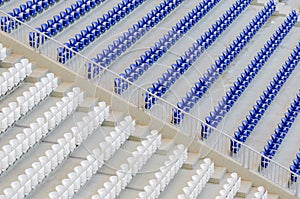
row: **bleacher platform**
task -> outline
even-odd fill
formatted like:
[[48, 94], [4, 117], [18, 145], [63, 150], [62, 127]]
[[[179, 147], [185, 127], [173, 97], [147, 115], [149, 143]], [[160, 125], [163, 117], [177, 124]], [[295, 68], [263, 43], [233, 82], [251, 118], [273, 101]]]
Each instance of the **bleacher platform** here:
[[111, 0], [0, 0], [0, 199], [42, 198], [57, 199], [82, 198], [101, 199], [156, 199], [234, 199], [285, 199], [300, 198], [300, 108], [300, 24], [299, 20], [300, 4], [297, 0]]

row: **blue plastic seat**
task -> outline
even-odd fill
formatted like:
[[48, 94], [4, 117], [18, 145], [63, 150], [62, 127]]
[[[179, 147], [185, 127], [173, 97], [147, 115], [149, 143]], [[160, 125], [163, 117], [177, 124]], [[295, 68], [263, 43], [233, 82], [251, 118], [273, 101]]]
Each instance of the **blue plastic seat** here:
[[122, 82], [120, 78], [115, 78], [114, 81], [114, 92], [118, 94], [121, 94], [123, 92], [122, 87]]
[[271, 162], [266, 158], [264, 157], [268, 157], [268, 155], [266, 151], [262, 151], [264, 152], [261, 152], [261, 156], [262, 154], [261, 159], [261, 167], [263, 168], [267, 168], [269, 166], [269, 162]]
[[46, 9], [50, 6], [49, 5], [48, 1], [42, 1], [42, 6], [45, 10]]
[[73, 52], [68, 49], [73, 47], [70, 45], [70, 44], [66, 42], [65, 44], [64, 42], [64, 46], [67, 46], [64, 48], [66, 57], [67, 60], [72, 58], [73, 56]]
[[36, 8], [34, 9], [39, 13], [41, 13], [43, 10], [42, 3], [41, 2], [37, 4], [34, 4], [32, 7], [32, 8]]

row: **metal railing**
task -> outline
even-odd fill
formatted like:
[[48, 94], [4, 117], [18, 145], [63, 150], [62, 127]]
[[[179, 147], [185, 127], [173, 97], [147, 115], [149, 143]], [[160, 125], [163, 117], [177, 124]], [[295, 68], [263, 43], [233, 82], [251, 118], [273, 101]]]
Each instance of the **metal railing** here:
[[[42, 33], [37, 31], [32, 27], [8, 15], [0, 9], [1, 21], [4, 15], [8, 20], [7, 24], [0, 23], [1, 31], [6, 33], [16, 40], [32, 48], [37, 52], [48, 57], [59, 64], [57, 50], [60, 46], [64, 48], [70, 53], [73, 53], [73, 58], [67, 61], [63, 66], [68, 68], [76, 72], [78, 76], [83, 77], [109, 91], [116, 95], [113, 90], [114, 88], [113, 84], [115, 78], [120, 78], [129, 84], [131, 88], [121, 95], [117, 95], [149, 114], [175, 127], [180, 130], [188, 136], [196, 139], [206, 144], [212, 149], [216, 150], [222, 154], [232, 158], [242, 166], [261, 175], [289, 191], [291, 193], [300, 198], [300, 176], [290, 171], [289, 169], [269, 158], [264, 156], [249, 146], [236, 140], [233, 140], [241, 145], [240, 151], [236, 154], [232, 154], [230, 151], [230, 143], [233, 139], [231, 136], [218, 129], [211, 127], [212, 133], [208, 139], [200, 139], [201, 125], [206, 123], [183, 110], [179, 110], [184, 114], [184, 122], [178, 126], [171, 123], [171, 113], [173, 108], [179, 109], [177, 107], [160, 97], [154, 96], [145, 89], [134, 83], [122, 78], [115, 72], [103, 67], [77, 52], [67, 47], [58, 41]], [[153, 109], [145, 109], [144, 98], [145, 92], [157, 99], [157, 104], [151, 108]], [[92, 79], [87, 78], [88, 74], [87, 67], [91, 63], [101, 69], [101, 73]], [[270, 162], [268, 168], [259, 167], [262, 157]], [[29, 33], [35, 35], [35, 44], [42, 44], [42, 40], [44, 40], [43, 45], [34, 45], [30, 44]], [[22, 26], [16, 29], [12, 28], [8, 31], [4, 31], [7, 25], [16, 26]], [[297, 177], [299, 181], [291, 183], [291, 174]]]

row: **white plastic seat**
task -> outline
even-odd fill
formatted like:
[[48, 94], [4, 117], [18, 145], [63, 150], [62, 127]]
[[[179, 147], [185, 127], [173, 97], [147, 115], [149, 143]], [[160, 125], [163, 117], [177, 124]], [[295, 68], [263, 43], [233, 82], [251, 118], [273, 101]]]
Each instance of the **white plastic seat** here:
[[31, 92], [27, 91], [26, 90], [23, 94], [23, 95], [25, 98], [25, 99], [28, 103], [28, 110], [31, 110], [34, 106], [35, 105], [34, 102], [34, 97]]
[[3, 114], [4, 117], [2, 118], [7, 120], [7, 126], [5, 130], [14, 123], [15, 119], [14, 121], [14, 111], [13, 111], [8, 107], [3, 107], [1, 110]]
[[51, 130], [54, 128], [55, 128], [56, 124], [55, 116], [54, 116], [52, 112], [48, 111], [44, 113], [44, 115], [48, 124], [48, 129]]
[[[32, 178], [32, 182], [33, 190], [39, 183], [39, 172], [40, 166], [41, 166], [39, 162], [36, 162], [32, 164], [32, 168], [29, 168], [32, 173], [32, 177], [31, 180]], [[26, 170], [25, 171], [26, 173]]]
[[42, 135], [42, 130], [39, 125], [38, 123], [31, 123], [30, 126], [32, 133], [35, 134], [35, 143], [39, 141], [40, 139], [41, 141]]
[[22, 143], [21, 143], [16, 139], [11, 139], [9, 142], [12, 148], [15, 152], [15, 159], [19, 159], [22, 155]]
[[85, 160], [81, 162], [84, 164], [88, 164], [86, 165], [88, 166], [86, 170], [87, 180], [91, 179], [92, 175], [93, 177], [94, 172], [93, 168], [94, 164], [93, 166], [94, 161]]
[[41, 81], [39, 83], [38, 81], [35, 85], [38, 89], [40, 93], [40, 100], [44, 100], [46, 98], [47, 94], [47, 88], [46, 90], [47, 85], [43, 84], [45, 83]]
[[125, 180], [125, 182], [128, 183], [131, 179], [131, 175], [129, 173], [130, 169], [128, 165], [129, 164], [122, 164], [120, 167], [122, 172], [124, 172], [125, 176], [124, 174]]
[[47, 156], [41, 156], [40, 158], [39, 156], [39, 160], [41, 167], [41, 169], [40, 174], [44, 176], [46, 176], [51, 172], [51, 168], [49, 163], [48, 165], [48, 160]]
[[0, 60], [4, 60], [6, 58], [7, 54], [7, 52], [5, 51], [7, 51], [5, 47], [1, 47], [0, 50]]
[[74, 169], [75, 172], [77, 177], [78, 177], [80, 185], [80, 188], [83, 184], [84, 180], [82, 176], [81, 175], [83, 172], [83, 168], [80, 166], [76, 166]]
[[37, 87], [35, 86], [33, 86], [29, 88], [29, 90], [31, 94], [32, 97], [33, 95], [34, 102], [34, 106], [38, 104], [40, 100], [40, 93]]
[[22, 65], [25, 67], [26, 71], [26, 76], [29, 76], [32, 72], [32, 63], [28, 63], [30, 62], [26, 59], [22, 60], [21, 61]]
[[46, 171], [45, 169], [45, 174], [47, 175], [56, 167], [57, 163], [57, 159], [56, 155], [53, 150], [47, 150], [45, 153], [47, 157], [47, 163], [46, 161], [47, 167], [46, 165], [47, 169]]
[[[95, 156], [91, 155], [88, 155], [87, 158], [87, 160], [91, 166], [91, 176], [96, 173], [99, 167], [98, 161]], [[94, 153], [93, 151], [92, 153]]]
[[84, 123], [86, 125], [88, 134], [89, 134], [94, 131], [92, 120], [89, 118], [91, 117], [85, 116], [82, 118], [82, 120]]
[[17, 98], [18, 105], [20, 108], [20, 113], [21, 115], [25, 115], [28, 111], [29, 109], [28, 102], [24, 96], [20, 96], [18, 97]]
[[69, 179], [63, 179], [61, 183], [63, 183], [61, 184], [65, 187], [66, 191], [67, 189], [68, 197], [72, 197], [74, 194], [74, 184], [71, 183], [73, 182]]
[[28, 188], [29, 192], [37, 185], [37, 178], [35, 178], [35, 173], [33, 169], [32, 168], [29, 168], [25, 169], [25, 174], [27, 175], [27, 179], [28, 179], [26, 184], [28, 184]]
[[16, 158], [15, 157], [15, 152], [12, 147], [11, 145], [4, 145], [2, 148], [4, 152], [4, 153], [8, 158], [8, 164], [10, 165], [14, 162]]
[[34, 175], [37, 175], [36, 180], [37, 180], [37, 184], [43, 180], [44, 178], [44, 174], [42, 169], [41, 169], [42, 167], [40, 162], [35, 162], [32, 164], [33, 172], [34, 170]]
[[21, 187], [21, 185], [19, 181], [15, 181], [11, 183], [11, 187], [14, 193], [16, 193], [16, 198], [22, 198], [24, 195], [24, 189], [25, 188]]
[[80, 174], [81, 184], [82, 187], [86, 182], [88, 178], [88, 172], [87, 174], [88, 168], [89, 166], [88, 161], [84, 160], [85, 161], [81, 161], [80, 166], [82, 170]]
[[36, 141], [36, 138], [35, 133], [34, 131], [33, 133], [31, 128], [25, 128], [23, 131], [25, 135], [29, 140], [29, 145], [30, 147], [34, 146], [34, 145]]
[[75, 101], [74, 106], [76, 106], [83, 102], [83, 98], [84, 98], [83, 92], [81, 92], [79, 87], [75, 87], [74, 89], [73, 87], [74, 97], [75, 97], [74, 101], [74, 103]]
[[0, 158], [1, 164], [1, 168], [0, 168], [2, 172], [6, 170], [8, 168], [9, 164], [8, 157], [5, 153], [4, 151], [0, 151]]
[[64, 136], [69, 145], [69, 150], [72, 151], [76, 148], [75, 137], [73, 137], [71, 133], [65, 133]]
[[26, 77], [26, 68], [20, 63], [16, 63], [15, 66], [16, 69], [19, 73], [19, 77], [20, 81], [23, 81]]
[[24, 195], [28, 193], [30, 191], [29, 188], [31, 188], [27, 186], [28, 176], [25, 174], [20, 175], [18, 177], [18, 181], [16, 182], [19, 182], [21, 187], [22, 187], [22, 190], [21, 190], [24, 194]]
[[8, 69], [9, 73], [13, 76], [14, 83], [13, 81], [13, 86], [16, 86], [20, 81], [20, 77], [19, 73], [15, 67], [12, 67]]
[[60, 101], [56, 103], [57, 108], [60, 110], [61, 110], [61, 117], [63, 121], [67, 116], [68, 114], [67, 108], [64, 104], [64, 103]]
[[44, 117], [40, 117], [36, 119], [38, 125], [41, 130], [41, 133], [43, 137], [48, 133], [48, 122], [47, 124], [44, 118]]
[[51, 148], [52, 148], [57, 156], [57, 163], [60, 164], [64, 159], [64, 151], [63, 147], [58, 144], [53, 144]]
[[9, 72], [3, 72], [2, 75], [3, 76], [5, 81], [7, 81], [7, 86], [8, 90], [11, 90], [13, 88], [14, 84], [14, 76]]
[[52, 113], [52, 114], [55, 118], [55, 125], [58, 125], [61, 121], [61, 111], [56, 107], [51, 107], [50, 109]]
[[71, 130], [72, 133], [75, 138], [76, 144], [80, 144], [82, 142], [82, 138], [81, 131], [79, 131], [77, 127], [72, 127]]
[[225, 196], [227, 196], [229, 192], [225, 190], [221, 190], [219, 191], [220, 195], [221, 196], [227, 197]]
[[81, 186], [80, 183], [80, 178], [79, 176], [76, 172], [72, 172], [68, 174], [68, 177], [74, 185], [74, 191], [75, 193], [79, 190]]
[[112, 186], [111, 182], [105, 182], [103, 186], [104, 186], [105, 190], [107, 195], [109, 195], [109, 198], [114, 198], [111, 194], [110, 192], [112, 188]]
[[18, 141], [18, 142], [22, 144], [22, 154], [27, 152], [27, 151], [29, 148], [29, 141], [27, 137], [26, 137], [24, 133], [20, 133], [16, 135], [16, 137]]
[[62, 185], [57, 185], [55, 188], [55, 189], [59, 196], [59, 198], [64, 198], [63, 195], [66, 190], [66, 188]]
[[18, 120], [21, 116], [20, 110], [20, 106], [19, 108], [16, 102], [10, 102], [8, 105], [11, 111], [13, 111], [14, 117], [14, 121]]
[[112, 176], [109, 178], [111, 183], [113, 186], [112, 193], [113, 191], [114, 196], [117, 196], [121, 191], [121, 186], [117, 186], [119, 185], [118, 182], [118, 177], [116, 176]]
[[237, 173], [231, 173], [231, 176], [235, 182], [238, 178], [238, 177]]
[[23, 66], [27, 66], [29, 64], [29, 60], [27, 59], [21, 59], [20, 61]]
[[96, 159], [98, 162], [98, 167], [101, 167], [104, 163], [104, 157], [103, 152], [102, 154], [99, 148], [97, 148], [93, 150], [92, 151], [93, 158], [98, 158]]
[[102, 188], [103, 189], [98, 189], [97, 192], [99, 194], [99, 198], [101, 198], [101, 199], [105, 198], [106, 194], [106, 190]]
[[10, 199], [13, 198], [15, 192], [14, 191], [12, 188], [5, 188], [7, 189], [3, 189], [5, 190], [3, 191], [6, 197]]
[[83, 121], [79, 121], [78, 123], [77, 121], [77, 126], [78, 130], [82, 136], [81, 136], [84, 141], [87, 137], [89, 133], [88, 132], [88, 127]]
[[48, 194], [48, 195], [50, 199], [55, 199], [59, 198], [59, 194], [55, 191]]
[[98, 116], [94, 110], [92, 112], [91, 110], [88, 114], [89, 119], [90, 119], [92, 124], [92, 128], [95, 129], [98, 127], [99, 119], [99, 114]]
[[8, 90], [8, 87], [6, 79], [2, 76], [0, 76], [0, 93], [1, 95], [5, 95]]
[[232, 187], [230, 184], [224, 184], [223, 187], [225, 191], [230, 192], [230, 191]]
[[8, 119], [5, 114], [6, 113], [0, 113], [0, 128], [1, 132], [4, 132], [8, 127], [8, 120], [7, 122]]
[[44, 92], [46, 92], [42, 94], [47, 96], [52, 92], [52, 88], [51, 83], [47, 77], [43, 77], [42, 79], [41, 77], [41, 81], [43, 85], [44, 89], [43, 93]]
[[29, 194], [30, 193], [32, 189], [31, 178], [26, 174], [25, 173], [26, 177], [26, 181], [24, 185], [24, 191], [25, 195]]
[[65, 138], [59, 138], [57, 141], [59, 145], [63, 150], [63, 156], [66, 157], [67, 157], [70, 152], [70, 149], [69, 144], [66, 140]]

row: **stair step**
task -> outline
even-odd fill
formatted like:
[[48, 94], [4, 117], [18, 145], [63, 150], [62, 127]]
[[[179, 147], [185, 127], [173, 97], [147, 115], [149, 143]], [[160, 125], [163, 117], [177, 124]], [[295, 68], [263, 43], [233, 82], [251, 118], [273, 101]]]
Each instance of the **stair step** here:
[[115, 111], [111, 111], [107, 119], [104, 121], [102, 125], [104, 126], [108, 126], [113, 127], [117, 126], [120, 121], [124, 119], [125, 116], [123, 112]]
[[273, 194], [269, 194], [268, 192], [268, 199], [279, 199], [279, 195]]
[[62, 82], [64, 83], [59, 84], [57, 88], [51, 93], [51, 96], [57, 97], [61, 97], [60, 98], [66, 95], [66, 93], [67, 93], [71, 91], [72, 91], [73, 85], [72, 83], [66, 82]]
[[88, 112], [94, 107], [98, 104], [99, 100], [98, 98], [88, 97], [86, 97], [82, 103], [77, 107], [77, 111], [84, 112], [88, 113], [86, 112]]
[[165, 155], [173, 148], [175, 144], [174, 139], [166, 138], [162, 138], [161, 144], [158, 149], [157, 152], [158, 154]]
[[148, 134], [149, 136], [149, 127], [147, 126], [140, 125], [136, 125], [136, 129], [135, 130], [132, 134], [131, 136], [130, 134], [129, 140], [138, 141], [142, 141]]
[[262, 2], [262, 0], [253, 0], [251, 3], [251, 5], [260, 6], [264, 6], [264, 4], [266, 3]]
[[215, 166], [214, 173], [212, 176], [209, 181], [210, 183], [219, 184], [220, 182], [224, 177], [227, 171], [228, 170], [224, 167], [221, 167]]
[[[246, 199], [244, 198], [248, 199], [252, 199], [254, 198], [254, 194], [258, 191], [257, 188], [259, 187], [254, 187], [252, 186], [251, 190], [249, 192], [246, 197], [237, 197], [236, 195], [235, 199]], [[279, 199], [279, 196], [275, 194], [268, 193], [268, 199]]]
[[183, 163], [183, 167], [184, 169], [188, 169], [193, 170], [199, 161], [200, 157], [199, 159], [199, 154], [197, 153], [188, 152], [188, 156], [187, 160]]
[[46, 74], [50, 71], [46, 68], [42, 68], [38, 67], [40, 68], [33, 69], [32, 73], [30, 74], [26, 80], [27, 82], [34, 83], [38, 81], [40, 81], [41, 78], [46, 76]]
[[243, 180], [241, 182], [241, 186], [236, 195], [236, 197], [246, 198], [250, 191], [251, 191], [252, 187], [252, 182]]
[[1, 67], [4, 68], [9, 68], [16, 63], [20, 62], [20, 60], [24, 58], [24, 55], [15, 54], [11, 54], [7, 56], [3, 61], [2, 63], [1, 61]]

